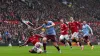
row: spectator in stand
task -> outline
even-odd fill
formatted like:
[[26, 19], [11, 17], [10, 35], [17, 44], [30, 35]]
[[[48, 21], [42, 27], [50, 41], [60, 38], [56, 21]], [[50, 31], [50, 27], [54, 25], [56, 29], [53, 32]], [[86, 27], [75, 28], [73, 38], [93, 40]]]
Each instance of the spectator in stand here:
[[[69, 5], [71, 4], [64, 5], [60, 2], [57, 0], [37, 0], [35, 1], [33, 0], [29, 3], [34, 2], [30, 5], [34, 8], [30, 8], [26, 2], [23, 3], [22, 1], [18, 0], [3, 0], [1, 1], [0, 2], [0, 21], [9, 20], [22, 20], [20, 19], [27, 20], [31, 20], [29, 21], [34, 22], [34, 26], [35, 24], [34, 28], [40, 25], [41, 25], [41, 18], [48, 18], [53, 21], [55, 22], [59, 21], [60, 16], [61, 17], [65, 18], [69, 18], [71, 16], [75, 17], [75, 20], [81, 19], [86, 21], [88, 22], [92, 22], [90, 26], [94, 29], [93, 30], [96, 34], [93, 35], [98, 37], [98, 39], [100, 39], [100, 31], [99, 26], [100, 28], [100, 23], [96, 23], [99, 22], [97, 19], [100, 18], [100, 1], [96, 0], [76, 0], [72, 2], [73, 1], [66, 1], [72, 3], [70, 8]], [[16, 32], [14, 31], [19, 31], [20, 33], [24, 31], [25, 28], [26, 30], [28, 29], [24, 27], [22, 23], [19, 23], [19, 25], [10, 24], [2, 23], [0, 26], [0, 30], [4, 31], [5, 32], [6, 29], [11, 30], [9, 31], [11, 35], [13, 34], [14, 35], [17, 35], [12, 33]], [[3, 36], [4, 36], [4, 32], [2, 35]], [[1, 38], [4, 40], [4, 37]], [[20, 27], [18, 26], [21, 25]], [[14, 36], [13, 38], [15, 39]], [[57, 35], [59, 35], [58, 33]], [[56, 28], [57, 30], [57, 27]]]

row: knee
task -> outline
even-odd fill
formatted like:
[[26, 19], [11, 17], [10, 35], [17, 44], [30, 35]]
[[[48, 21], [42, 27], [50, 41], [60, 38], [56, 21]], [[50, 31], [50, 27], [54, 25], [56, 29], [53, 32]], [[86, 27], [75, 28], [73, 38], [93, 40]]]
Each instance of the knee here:
[[57, 42], [53, 42], [54, 47], [55, 46], [58, 46]]
[[43, 42], [46, 42], [47, 40], [47, 38], [43, 38]]

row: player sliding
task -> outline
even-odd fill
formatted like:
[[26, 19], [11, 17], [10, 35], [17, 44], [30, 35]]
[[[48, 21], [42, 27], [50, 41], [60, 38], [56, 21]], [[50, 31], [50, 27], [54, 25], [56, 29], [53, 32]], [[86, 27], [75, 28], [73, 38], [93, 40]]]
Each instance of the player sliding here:
[[[90, 35], [93, 35], [93, 32], [91, 28], [86, 22], [87, 21], [83, 21], [82, 29], [84, 42], [85, 42], [92, 47], [90, 48], [93, 49], [94, 47], [91, 43], [89, 39]], [[90, 32], [91, 32], [91, 33], [90, 34]]]
[[20, 46], [20, 47], [23, 46], [28, 45], [26, 44], [31, 43], [35, 46], [30, 50], [28, 51], [31, 53], [42, 53], [43, 52], [41, 48], [41, 46], [44, 44], [40, 43], [39, 38], [42, 37], [36, 34], [34, 34], [31, 30], [30, 35], [30, 36], [25, 43]]
[[[68, 30], [69, 30], [67, 26], [64, 22], [64, 19], [60, 19], [61, 24], [60, 25], [60, 30], [61, 34], [59, 39], [61, 43], [62, 41], [63, 45], [64, 43], [66, 47], [66, 43], [67, 41], [72, 49], [72, 45], [70, 41], [69, 42]], [[65, 42], [65, 40], [66, 40], [66, 41]]]
[[56, 39], [57, 41], [56, 37], [56, 33], [54, 28], [55, 24], [51, 21], [49, 21], [46, 19], [44, 20], [43, 21], [43, 25], [33, 30], [42, 29], [40, 28], [45, 28], [46, 30], [46, 38], [43, 38], [43, 41], [44, 53], [46, 53], [46, 46], [47, 40], [51, 40], [53, 43], [53, 44], [61, 54], [61, 51], [58, 45]]
[[71, 39], [74, 40], [75, 39], [77, 44], [81, 47], [81, 50], [85, 49], [84, 48], [84, 47], [81, 43], [81, 41], [79, 41], [79, 37], [78, 36], [79, 30], [81, 27], [80, 23], [79, 22], [74, 20], [73, 17], [70, 17], [70, 22], [68, 23], [69, 27], [69, 28], [71, 31]]

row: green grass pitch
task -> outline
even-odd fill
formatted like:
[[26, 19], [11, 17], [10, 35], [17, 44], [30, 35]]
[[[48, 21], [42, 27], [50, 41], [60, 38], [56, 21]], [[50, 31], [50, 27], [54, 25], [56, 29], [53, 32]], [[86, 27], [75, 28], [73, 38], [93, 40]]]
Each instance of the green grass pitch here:
[[54, 46], [47, 46], [47, 50], [48, 52], [47, 53], [37, 54], [32, 54], [28, 52], [30, 48], [31, 50], [32, 46], [24, 47], [19, 47], [15, 46], [13, 47], [1, 46], [0, 49], [0, 56], [100, 56], [100, 46], [99, 45], [95, 45], [93, 50], [91, 50], [90, 46], [85, 46], [84, 50], [82, 51], [81, 52], [80, 47], [73, 47], [71, 50], [69, 46], [64, 47], [66, 46], [60, 46], [60, 47], [62, 51], [62, 53], [58, 53], [58, 52]]

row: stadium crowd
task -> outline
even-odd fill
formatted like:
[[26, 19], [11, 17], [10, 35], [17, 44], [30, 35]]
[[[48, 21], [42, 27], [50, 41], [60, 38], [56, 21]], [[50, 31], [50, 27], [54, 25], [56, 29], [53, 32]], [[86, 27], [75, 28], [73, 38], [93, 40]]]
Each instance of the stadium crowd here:
[[[7, 42], [6, 37], [8, 37], [13, 38], [11, 39], [15, 41], [15, 42], [19, 40], [22, 40], [29, 35], [27, 35], [28, 33], [28, 28], [25, 27], [21, 22], [21, 20], [28, 20], [34, 24], [35, 25], [34, 28], [40, 25], [42, 23], [40, 23], [42, 19], [47, 19], [51, 20], [55, 22], [59, 22], [60, 17], [61, 18], [66, 18], [64, 19], [69, 20], [69, 17], [73, 16], [76, 19], [74, 20], [78, 20], [81, 19], [82, 21], [85, 20], [89, 23], [92, 28], [94, 33], [94, 37], [93, 40], [94, 42], [98, 40], [99, 42], [100, 40], [100, 20], [99, 22], [100, 16], [100, 0], [74, 0], [76, 1], [72, 0], [64, 0], [66, 1], [60, 0], [0, 0], [0, 40], [2, 37], [2, 41], [1, 39], [0, 42], [5, 43]], [[6, 21], [17, 21], [20, 23], [9, 23]], [[68, 2], [64, 4], [63, 2]], [[59, 31], [58, 29], [57, 31]]]

